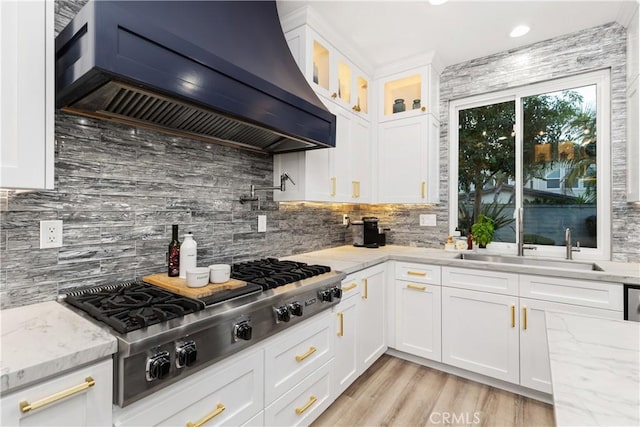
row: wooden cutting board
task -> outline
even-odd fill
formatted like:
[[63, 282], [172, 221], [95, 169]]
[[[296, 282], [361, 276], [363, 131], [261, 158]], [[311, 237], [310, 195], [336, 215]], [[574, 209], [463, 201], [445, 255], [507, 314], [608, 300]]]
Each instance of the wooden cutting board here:
[[242, 281], [235, 279], [231, 279], [225, 283], [217, 284], [209, 283], [208, 285], [198, 288], [191, 288], [186, 285], [186, 280], [178, 277], [168, 277], [168, 273], [161, 273], [145, 276], [141, 279], [145, 282], [184, 296], [197, 299], [209, 296], [217, 292], [242, 287], [247, 285], [247, 282]]

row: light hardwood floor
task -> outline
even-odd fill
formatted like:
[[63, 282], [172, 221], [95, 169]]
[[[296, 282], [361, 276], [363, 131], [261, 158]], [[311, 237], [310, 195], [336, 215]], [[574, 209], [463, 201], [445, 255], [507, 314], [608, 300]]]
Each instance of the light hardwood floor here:
[[465, 379], [384, 354], [380, 359], [357, 380], [313, 423], [312, 427], [335, 426], [420, 426], [443, 425], [497, 426], [554, 426], [553, 406]]

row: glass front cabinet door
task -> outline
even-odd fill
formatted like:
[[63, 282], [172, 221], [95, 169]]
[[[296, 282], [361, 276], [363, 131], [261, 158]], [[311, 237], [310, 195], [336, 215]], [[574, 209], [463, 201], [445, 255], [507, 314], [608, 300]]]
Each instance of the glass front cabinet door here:
[[430, 65], [421, 67], [381, 78], [379, 86], [379, 122], [425, 114], [432, 114], [436, 116], [437, 106], [437, 78], [433, 78]]

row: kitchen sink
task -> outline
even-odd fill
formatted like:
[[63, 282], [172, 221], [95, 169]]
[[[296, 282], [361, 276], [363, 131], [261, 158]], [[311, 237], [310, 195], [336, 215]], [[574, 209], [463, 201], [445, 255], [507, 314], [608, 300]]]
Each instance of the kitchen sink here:
[[473, 261], [478, 261], [520, 265], [540, 267], [557, 268], [586, 271], [604, 271], [601, 267], [594, 263], [589, 263], [569, 261], [542, 259], [497, 255], [470, 253], [463, 253], [457, 256], [458, 259]]

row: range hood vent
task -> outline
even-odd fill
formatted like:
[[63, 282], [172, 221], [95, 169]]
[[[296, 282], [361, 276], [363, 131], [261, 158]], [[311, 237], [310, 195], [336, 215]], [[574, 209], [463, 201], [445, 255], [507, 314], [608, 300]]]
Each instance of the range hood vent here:
[[[56, 57], [57, 107], [72, 112], [259, 151], [279, 153], [335, 146], [335, 118], [319, 100], [295, 64], [281, 30], [274, 2], [216, 1], [93, 1], [86, 5], [56, 39]], [[238, 27], [239, 19], [249, 27]]]

